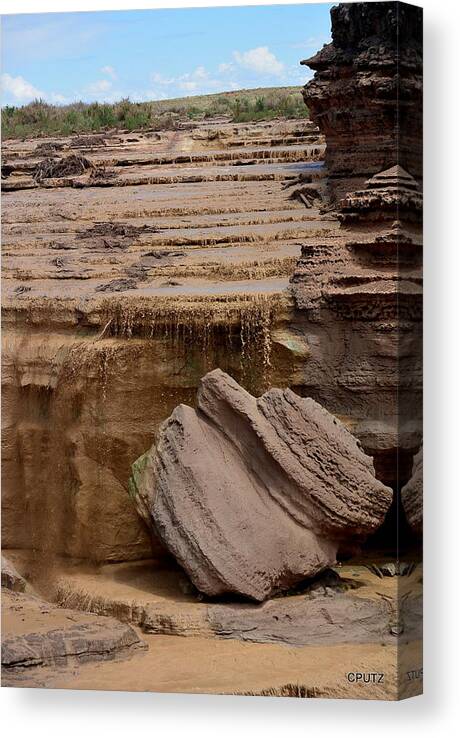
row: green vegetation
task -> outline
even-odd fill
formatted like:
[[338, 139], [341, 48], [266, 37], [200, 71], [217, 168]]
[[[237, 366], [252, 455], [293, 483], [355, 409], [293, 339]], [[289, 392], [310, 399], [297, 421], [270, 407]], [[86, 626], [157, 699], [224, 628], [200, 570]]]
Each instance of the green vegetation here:
[[272, 119], [276, 117], [300, 118], [309, 116], [298, 87], [266, 88], [150, 102], [135, 103], [126, 98], [114, 104], [79, 102], [63, 106], [53, 106], [39, 99], [23, 107], [5, 106], [2, 110], [2, 134], [4, 139], [95, 132], [116, 128], [132, 130], [146, 129], [161, 130], [174, 129], [180, 121], [208, 118], [222, 115], [231, 117], [234, 122], [245, 122]]

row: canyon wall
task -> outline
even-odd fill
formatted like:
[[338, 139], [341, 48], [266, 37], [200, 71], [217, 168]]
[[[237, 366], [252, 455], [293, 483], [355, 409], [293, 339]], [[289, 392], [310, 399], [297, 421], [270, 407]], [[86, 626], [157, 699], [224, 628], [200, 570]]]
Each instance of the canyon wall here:
[[301, 392], [313, 397], [338, 416], [344, 418], [367, 452], [373, 456], [378, 478], [396, 488], [408, 481], [412, 467], [412, 456], [420, 447], [422, 428], [422, 281], [421, 198], [417, 182], [400, 167], [396, 166], [369, 179], [365, 188], [350, 194], [340, 202], [339, 218], [341, 222], [339, 233], [332, 238], [307, 240], [291, 282], [298, 309], [296, 320], [299, 329], [304, 332], [310, 351], [309, 361], [305, 363]]
[[304, 87], [304, 98], [317, 125], [326, 137], [327, 184], [330, 216], [333, 211], [341, 226], [337, 232], [305, 239], [291, 283], [298, 310], [295, 319], [297, 330], [305, 335], [310, 354], [298, 392], [314, 398], [345, 421], [374, 460], [377, 477], [394, 488], [396, 509], [402, 508], [398, 493], [412, 475], [412, 460], [422, 442], [422, 90], [422, 9], [393, 2], [342, 4], [332, 9], [332, 42], [306, 63], [316, 72], [314, 78]]

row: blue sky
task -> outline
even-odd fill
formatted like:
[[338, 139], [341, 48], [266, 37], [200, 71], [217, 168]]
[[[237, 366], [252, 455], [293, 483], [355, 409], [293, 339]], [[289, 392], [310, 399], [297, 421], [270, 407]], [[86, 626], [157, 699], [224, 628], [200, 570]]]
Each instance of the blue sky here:
[[302, 85], [311, 75], [310, 70], [299, 66], [299, 61], [310, 56], [330, 39], [330, 4], [321, 4], [127, 11], [34, 14], [2, 16], [2, 104], [22, 105], [39, 96], [52, 103], [63, 104], [77, 100], [112, 102], [128, 96], [133, 100], [151, 100], [263, 86]]

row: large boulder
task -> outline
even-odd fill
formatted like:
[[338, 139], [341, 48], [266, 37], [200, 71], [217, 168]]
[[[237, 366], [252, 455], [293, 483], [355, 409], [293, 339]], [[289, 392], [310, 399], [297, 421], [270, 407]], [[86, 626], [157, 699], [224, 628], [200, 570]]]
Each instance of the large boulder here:
[[214, 370], [202, 379], [197, 398], [197, 410], [181, 404], [161, 426], [156, 444], [134, 464], [130, 487], [139, 511], [186, 571], [197, 588], [209, 596], [232, 592], [261, 601], [334, 563], [339, 543], [352, 537], [362, 538], [376, 529], [382, 523], [392, 498], [391, 490], [375, 479], [372, 460], [362, 452], [356, 440], [340, 422], [313, 400], [301, 398], [289, 390], [272, 389], [257, 400], [221, 370]]

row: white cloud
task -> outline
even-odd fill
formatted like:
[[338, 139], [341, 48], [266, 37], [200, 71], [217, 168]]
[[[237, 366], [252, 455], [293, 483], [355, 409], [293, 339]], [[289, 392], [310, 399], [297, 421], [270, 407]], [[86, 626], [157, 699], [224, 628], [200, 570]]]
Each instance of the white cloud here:
[[187, 73], [177, 78], [176, 82], [179, 89], [184, 91], [191, 92], [196, 91], [199, 89], [213, 89], [218, 82], [217, 80], [213, 80], [210, 75], [203, 66], [200, 66], [190, 73]]
[[101, 103], [113, 103], [118, 101], [125, 97], [132, 97], [131, 92], [124, 91], [118, 87], [114, 87], [112, 80], [100, 79], [90, 83], [82, 90], [76, 93], [76, 99], [81, 99], [87, 101], [93, 101]]
[[168, 86], [172, 85], [176, 83], [176, 78], [170, 77], [171, 78], [165, 77], [159, 73], [155, 73], [151, 74], [151, 80], [154, 84], [158, 84], [164, 86]]
[[[204, 66], [198, 66], [191, 72], [175, 77], [165, 77], [158, 73], [153, 73], [151, 76], [152, 83], [164, 87], [169, 87], [174, 88], [180, 92], [196, 92], [205, 93], [219, 88], [223, 84], [220, 80], [214, 77], [208, 72]], [[163, 99], [163, 93], [160, 98]]]
[[14, 77], [4, 72], [1, 76], [1, 82], [2, 92], [12, 96], [17, 102], [27, 102], [35, 99], [44, 97], [43, 93], [26, 80], [21, 76]]
[[192, 76], [196, 79], [200, 80], [201, 79], [208, 79], [209, 75], [205, 68], [203, 66], [199, 66], [192, 72]]
[[135, 102], [149, 102], [155, 100], [161, 100], [168, 99], [168, 94], [163, 90], [149, 89], [144, 90], [133, 90], [130, 94], [130, 99]]
[[198, 88], [198, 83], [194, 81], [190, 80], [184, 80], [179, 83], [179, 88], [182, 90], [191, 92], [192, 91], [196, 91]]
[[106, 79], [101, 79], [89, 84], [87, 88], [88, 92], [92, 95], [96, 95], [99, 93], [108, 91], [112, 86], [112, 82]]
[[230, 62], [224, 62], [218, 65], [218, 73], [222, 74], [226, 74], [232, 72], [234, 69], [234, 64]]
[[26, 80], [21, 76], [14, 77], [5, 72], [1, 76], [2, 95], [19, 104], [26, 104], [36, 99], [42, 99], [49, 103], [59, 105], [71, 102], [71, 99], [57, 92], [45, 92], [37, 88]]
[[247, 69], [260, 75], [266, 76], [270, 75], [281, 76], [284, 71], [284, 64], [277, 59], [275, 55], [271, 52], [267, 46], [262, 46], [242, 52], [237, 51], [233, 52], [233, 56], [238, 65]]
[[109, 65], [108, 65], [101, 67], [101, 73], [110, 76], [113, 80], [117, 80], [117, 75], [116, 71], [114, 67]]
[[47, 99], [47, 101], [57, 105], [60, 105], [68, 103], [72, 101], [71, 99], [59, 93], [54, 93], [54, 92], [45, 96], [45, 99]]

